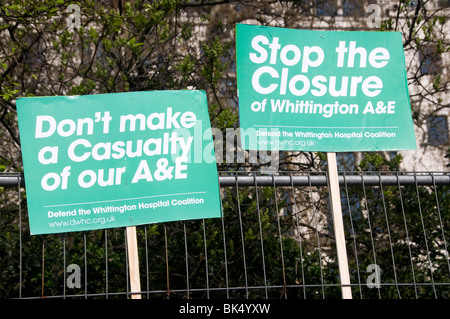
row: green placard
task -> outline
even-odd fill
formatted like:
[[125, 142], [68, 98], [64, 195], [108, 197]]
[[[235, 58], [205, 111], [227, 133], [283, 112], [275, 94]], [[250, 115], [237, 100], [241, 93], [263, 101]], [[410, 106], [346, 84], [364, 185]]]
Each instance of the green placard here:
[[406, 150], [417, 149], [406, 78], [405, 60], [401, 32], [319, 31], [298, 30], [237, 24], [237, 74], [242, 148], [253, 150], [291, 150], [335, 152], [352, 151]]
[[20, 98], [17, 104], [31, 234], [55, 233], [119, 227], [169, 221], [221, 217], [221, 212], [217, 169], [213, 152], [208, 156], [195, 156], [195, 153], [203, 154], [204, 147], [213, 143], [205, 91], [154, 91], [94, 95]]

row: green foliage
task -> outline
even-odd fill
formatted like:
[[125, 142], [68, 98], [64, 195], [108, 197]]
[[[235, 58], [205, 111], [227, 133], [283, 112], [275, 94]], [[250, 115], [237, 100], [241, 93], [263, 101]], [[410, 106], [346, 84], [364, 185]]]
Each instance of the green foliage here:
[[363, 158], [360, 163], [358, 168], [364, 171], [391, 171], [389, 170], [395, 171], [399, 169], [403, 156], [400, 154], [396, 154], [392, 159], [387, 159], [378, 153], [371, 153], [369, 154], [365, 153]]
[[224, 109], [224, 110], [220, 112], [219, 109], [218, 111], [219, 107], [216, 103], [210, 106], [212, 114], [219, 113], [219, 115], [213, 119], [211, 125], [221, 130], [225, 130], [227, 128], [232, 128], [236, 126], [239, 119], [239, 117], [237, 113], [232, 110], [228, 109]]
[[205, 53], [205, 63], [201, 71], [202, 76], [206, 79], [214, 86], [216, 85], [218, 81], [223, 75], [223, 73], [227, 67], [227, 63], [223, 63], [221, 59], [229, 50], [231, 45], [230, 43], [224, 43], [217, 37], [210, 43], [206, 43], [202, 46]]
[[433, 86], [434, 90], [438, 91], [440, 89], [441, 81], [441, 76], [439, 73], [435, 78], [433, 82]]
[[[366, 187], [365, 193], [358, 187], [350, 187], [349, 192], [352, 196], [347, 204], [350, 211], [343, 213], [349, 218], [350, 212], [353, 219], [353, 223], [346, 219], [346, 229], [353, 231], [346, 234], [346, 238], [352, 238], [353, 242], [349, 240], [347, 244], [349, 255], [350, 269], [355, 272], [359, 269], [359, 275], [366, 277], [366, 268], [371, 264], [376, 264], [382, 269], [381, 282], [385, 284], [389, 284], [378, 289], [361, 286], [360, 291], [355, 291], [353, 295], [361, 293], [364, 298], [401, 298], [405, 299], [424, 298], [435, 298], [434, 290], [432, 286], [396, 285], [394, 283], [417, 283], [430, 282], [432, 275], [435, 282], [448, 282], [450, 277], [444, 239], [449, 237], [449, 211], [445, 209], [450, 203], [450, 187], [439, 187], [435, 189], [431, 187], [396, 186]], [[436, 293], [441, 298], [448, 298], [448, 291], [442, 290]], [[355, 250], [358, 255], [358, 265], [354, 255]], [[434, 268], [433, 273], [430, 272], [430, 264]], [[369, 232], [369, 222], [372, 230]], [[436, 203], [439, 202], [439, 210]]]
[[15, 83], [14, 82], [12, 86], [8, 86], [2, 87], [0, 93], [0, 97], [4, 99], [5, 101], [9, 101], [16, 98], [19, 95], [17, 94], [21, 91], [16, 87], [20, 86], [19, 84]]
[[387, 19], [382, 21], [380, 25], [380, 31], [394, 30], [394, 22], [392, 18], [390, 17]]

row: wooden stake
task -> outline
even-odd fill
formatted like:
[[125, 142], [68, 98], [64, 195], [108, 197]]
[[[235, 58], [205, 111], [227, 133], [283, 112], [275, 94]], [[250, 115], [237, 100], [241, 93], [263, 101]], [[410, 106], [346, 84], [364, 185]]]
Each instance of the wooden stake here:
[[349, 273], [345, 239], [342, 214], [340, 193], [337, 168], [336, 153], [332, 152], [327, 152], [328, 170], [328, 178], [330, 190], [331, 203], [335, 236], [341, 284], [342, 299], [352, 299], [352, 294], [350, 284], [350, 278]]
[[134, 299], [141, 299], [141, 294], [135, 294], [141, 292], [140, 282], [139, 263], [137, 243], [136, 226], [130, 226], [126, 227], [127, 233], [127, 239], [128, 261], [129, 266], [130, 288], [132, 293], [131, 298]]

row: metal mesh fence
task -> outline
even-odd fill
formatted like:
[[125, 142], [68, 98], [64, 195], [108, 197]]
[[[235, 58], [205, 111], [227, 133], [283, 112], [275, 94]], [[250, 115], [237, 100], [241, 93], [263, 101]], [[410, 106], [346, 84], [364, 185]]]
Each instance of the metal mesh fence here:
[[[272, 175], [246, 172], [219, 172], [223, 218], [175, 222], [137, 226], [142, 298], [217, 298], [280, 299], [341, 298], [341, 289], [326, 173], [300, 172], [285, 172]], [[450, 264], [448, 250], [450, 231], [450, 175], [437, 172], [416, 173], [404, 172], [340, 172], [339, 178], [352, 294], [354, 298], [394, 298], [413, 299], [450, 297]], [[20, 173], [0, 173], [0, 298], [130, 298], [125, 228], [52, 235], [33, 236], [29, 234], [26, 197]]]

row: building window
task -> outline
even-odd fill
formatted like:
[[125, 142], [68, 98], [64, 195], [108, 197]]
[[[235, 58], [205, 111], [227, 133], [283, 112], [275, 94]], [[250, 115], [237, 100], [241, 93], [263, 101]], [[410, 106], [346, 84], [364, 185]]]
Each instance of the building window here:
[[337, 5], [337, 1], [318, 1], [316, 5], [316, 11], [318, 16], [336, 16], [337, 14], [338, 9]]
[[443, 8], [448, 7], [450, 6], [450, 0], [438, 0], [438, 3], [439, 7]]
[[366, 16], [367, 12], [366, 14], [365, 8], [366, 6], [363, 1], [355, 0], [351, 0], [353, 1], [346, 1], [342, 2], [343, 16], [348, 17], [361, 17]]
[[337, 166], [339, 171], [354, 171], [356, 167], [357, 163], [356, 162], [356, 158], [355, 153], [351, 152], [339, 152], [337, 153], [336, 154]]
[[449, 144], [449, 132], [448, 121], [447, 116], [429, 116], [427, 119], [428, 141], [428, 145], [438, 146], [445, 145]]
[[310, 0], [308, 1], [304, 1], [302, 5], [303, 9], [303, 14], [306, 15], [326, 16], [335, 16], [337, 15], [338, 7], [337, 0]]
[[419, 51], [420, 65], [420, 71], [422, 75], [435, 75], [441, 73], [441, 65], [442, 59], [440, 54], [436, 52], [436, 47], [433, 45], [426, 45]]

